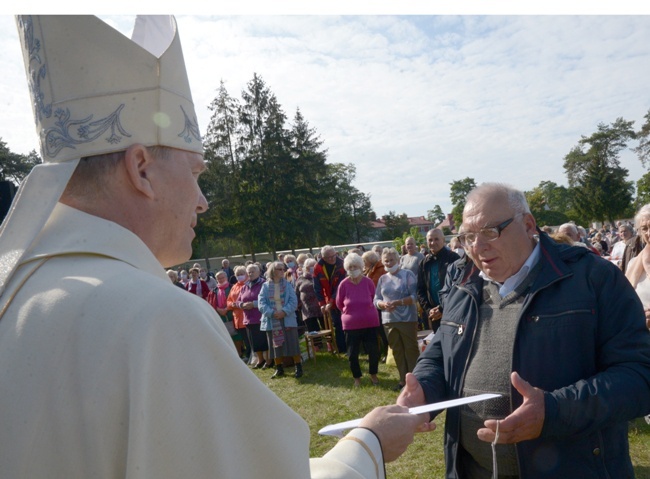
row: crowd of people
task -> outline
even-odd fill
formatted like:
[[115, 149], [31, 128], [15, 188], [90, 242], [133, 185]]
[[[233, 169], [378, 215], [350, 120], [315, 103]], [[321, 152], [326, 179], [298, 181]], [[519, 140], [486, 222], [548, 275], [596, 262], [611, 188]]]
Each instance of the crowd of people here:
[[[196, 262], [189, 270], [169, 270], [168, 275], [174, 284], [209, 301], [227, 326], [241, 358], [255, 369], [275, 369], [272, 378], [284, 376], [284, 365], [293, 363], [295, 378], [303, 376], [299, 334], [322, 331], [325, 326], [324, 315], [330, 316], [335, 334], [336, 351], [347, 354], [355, 388], [361, 385], [360, 353], [367, 354], [371, 384], [378, 385], [378, 362], [386, 362], [389, 349], [400, 377], [393, 389], [398, 392], [404, 387], [407, 373], [412, 372], [420, 354], [417, 332], [424, 329], [438, 332], [443, 314], [440, 294], [445, 284], [448, 268], [456, 261], [465, 257], [465, 251], [458, 236], [453, 236], [448, 246], [443, 231], [434, 227], [426, 233], [426, 244], [418, 246], [414, 237], [406, 237], [401, 256], [397, 250], [376, 245], [366, 252], [363, 246], [340, 252], [327, 244], [314, 256], [309, 253], [277, 255], [279, 260], [263, 264], [249, 261], [232, 269], [228, 259], [223, 259], [221, 269], [215, 275]], [[640, 210], [634, 223], [620, 221], [614, 226], [588, 230], [571, 222], [555, 227], [544, 226], [540, 229], [556, 242], [580, 246], [616, 264], [624, 273], [631, 266], [630, 280], [637, 289], [646, 309], [647, 321], [650, 329], [650, 282], [644, 272], [642, 258], [635, 259], [643, 249], [650, 224], [650, 204]], [[317, 340], [314, 353], [324, 344]]]
[[300, 335], [324, 330], [328, 315], [334, 332], [334, 346], [318, 338], [314, 343], [314, 353], [326, 346], [328, 351], [342, 353], [347, 356], [355, 387], [361, 386], [362, 371], [359, 358], [363, 353], [368, 356], [370, 384], [378, 385], [378, 364], [392, 357], [400, 378], [393, 388], [397, 392], [404, 388], [407, 373], [412, 371], [419, 356], [418, 331], [428, 329], [437, 331], [441, 316], [438, 293], [444, 283], [447, 265], [460, 257], [446, 245], [443, 231], [434, 228], [427, 233], [427, 245], [419, 248], [413, 236], [405, 240], [405, 255], [400, 255], [396, 249], [376, 245], [367, 251], [362, 245], [340, 252], [330, 245], [325, 246], [316, 254], [279, 254], [277, 260], [266, 263], [248, 261], [231, 269], [230, 259], [223, 259], [220, 270], [212, 272], [196, 262], [191, 268], [166, 271], [172, 283], [208, 301], [228, 328], [240, 358], [254, 369], [274, 369], [272, 378], [282, 377], [287, 364], [294, 366], [294, 377], [299, 378], [303, 375]]
[[[360, 387], [363, 374], [359, 358], [363, 352], [368, 355], [368, 372], [372, 386], [380, 383], [377, 374], [380, 361], [385, 362], [389, 347], [400, 379], [392, 390], [401, 391], [406, 387], [408, 374], [413, 372], [420, 357], [417, 332], [422, 329], [439, 330], [443, 316], [443, 296], [449, 293], [449, 281], [463, 263], [472, 262], [465, 250], [467, 242], [461, 232], [447, 245], [441, 229], [431, 229], [426, 236], [426, 244], [419, 248], [414, 238], [407, 238], [400, 255], [396, 249], [376, 246], [367, 252], [362, 245], [341, 253], [331, 246], [324, 246], [314, 259], [311, 254], [280, 255], [279, 260], [264, 265], [248, 263], [248, 277], [231, 275], [237, 285], [236, 296], [226, 309], [215, 308], [225, 323], [244, 310], [243, 319], [232, 334], [241, 358], [249, 362], [251, 348], [258, 356], [250, 361], [253, 368], [276, 368], [272, 377], [284, 376], [284, 363], [289, 359], [293, 361], [296, 379], [302, 376], [298, 326], [309, 332], [323, 330], [325, 314], [330, 316], [335, 334], [337, 351], [346, 354], [353, 379], [353, 387]], [[623, 221], [588, 230], [571, 222], [555, 227], [542, 226], [535, 234], [536, 242], [544, 232], [553, 243], [577, 246], [616, 265], [626, 276], [639, 296], [645, 312], [646, 325], [650, 330], [650, 249], [643, 246], [650, 240], [650, 204], [640, 209], [633, 223]], [[205, 287], [215, 292], [219, 287], [207, 286], [212, 276], [196, 263], [183, 282], [184, 272], [168, 271], [172, 281], [194, 294], [204, 295]], [[230, 265], [225, 259], [217, 276], [218, 284], [224, 286]], [[479, 367], [477, 375], [485, 374]], [[209, 291], [209, 300], [215, 294]], [[507, 224], [498, 226], [505, 230]]]

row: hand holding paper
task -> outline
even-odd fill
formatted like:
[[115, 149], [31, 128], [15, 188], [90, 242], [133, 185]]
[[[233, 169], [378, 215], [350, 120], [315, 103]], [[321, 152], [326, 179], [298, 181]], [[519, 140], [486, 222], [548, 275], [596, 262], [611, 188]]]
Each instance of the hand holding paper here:
[[[408, 410], [410, 414], [419, 414], [439, 410], [479, 401], [495, 398], [501, 396], [498, 394], [492, 394], [488, 393], [479, 395], [435, 403], [422, 406], [413, 407]], [[348, 421], [326, 426], [319, 431], [319, 434], [324, 435], [332, 435], [342, 437], [345, 430], [351, 429], [360, 425], [362, 418]]]

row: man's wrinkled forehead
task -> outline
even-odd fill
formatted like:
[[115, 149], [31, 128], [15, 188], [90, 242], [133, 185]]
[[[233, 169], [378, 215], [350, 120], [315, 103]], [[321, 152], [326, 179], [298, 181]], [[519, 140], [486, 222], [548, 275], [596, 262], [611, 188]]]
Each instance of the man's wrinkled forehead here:
[[467, 202], [463, 212], [463, 219], [461, 227], [463, 230], [478, 229], [493, 226], [497, 223], [512, 216], [512, 209], [508, 203], [507, 198], [500, 195], [486, 195], [472, 198]]

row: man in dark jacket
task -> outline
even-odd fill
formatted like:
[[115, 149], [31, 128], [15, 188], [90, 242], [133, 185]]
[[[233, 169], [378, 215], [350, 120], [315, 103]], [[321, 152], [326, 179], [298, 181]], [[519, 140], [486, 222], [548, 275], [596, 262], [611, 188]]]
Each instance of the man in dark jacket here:
[[442, 314], [439, 307], [440, 302], [438, 294], [444, 283], [448, 265], [452, 263], [460, 258], [458, 254], [448, 249], [445, 245], [445, 239], [442, 230], [436, 228], [428, 231], [426, 237], [430, 252], [420, 264], [418, 270], [417, 291], [418, 301], [428, 322], [429, 328], [436, 332], [439, 327]]
[[[557, 244], [539, 230], [522, 193], [504, 185], [483, 184], [468, 195], [459, 236], [469, 257], [451, 265], [441, 295], [443, 314], [440, 329], [421, 356], [397, 403], [410, 406], [490, 392], [501, 394], [499, 398], [447, 410], [445, 430], [446, 478], [465, 478], [491, 477], [495, 460], [500, 477], [519, 477], [529, 479], [583, 477], [634, 478], [628, 447], [627, 423], [650, 412], [650, 338], [639, 299], [619, 268], [581, 247]], [[489, 444], [496, 439], [497, 445], [494, 453]]]

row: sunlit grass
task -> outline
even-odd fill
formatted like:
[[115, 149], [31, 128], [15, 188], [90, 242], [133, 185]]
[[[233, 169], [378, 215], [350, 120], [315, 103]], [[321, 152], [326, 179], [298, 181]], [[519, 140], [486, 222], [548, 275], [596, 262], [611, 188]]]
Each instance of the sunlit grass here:
[[[255, 374], [272, 390], [308, 422], [311, 432], [311, 457], [320, 457], [336, 443], [336, 437], [318, 435], [318, 430], [326, 425], [361, 417], [378, 405], [394, 404], [397, 394], [390, 389], [399, 381], [396, 367], [380, 364], [378, 376], [380, 380], [379, 387], [373, 387], [367, 374], [367, 363], [363, 357], [361, 364], [364, 375], [361, 388], [352, 388], [353, 381], [347, 360], [343, 355], [338, 357], [325, 353], [318, 353], [317, 361], [310, 360], [305, 362], [303, 379], [293, 379], [293, 368], [286, 368], [287, 377], [271, 380], [272, 370], [254, 370]], [[433, 433], [417, 435], [414, 442], [403, 456], [396, 461], [387, 465], [388, 476], [393, 479], [444, 478], [443, 432], [444, 414], [435, 420], [438, 427]], [[630, 423], [630, 448], [637, 479], [650, 479], [650, 426], [641, 418]]]

